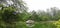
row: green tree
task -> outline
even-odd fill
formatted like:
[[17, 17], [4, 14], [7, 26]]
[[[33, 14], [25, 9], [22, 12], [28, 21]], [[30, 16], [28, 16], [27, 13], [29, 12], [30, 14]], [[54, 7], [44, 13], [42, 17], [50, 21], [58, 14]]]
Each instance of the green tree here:
[[[0, 1], [2, 1], [1, 3], [2, 5], [0, 5], [0, 7], [3, 7], [0, 9], [0, 14], [1, 16], [0, 16], [0, 19], [2, 19], [0, 20], [1, 21], [1, 25], [3, 23], [4, 25], [6, 25], [6, 28], [10, 28], [11, 27], [13, 28], [14, 27], [16, 26], [16, 23], [17, 21], [22, 21], [28, 18], [27, 17], [30, 17], [28, 16], [29, 15], [27, 11], [27, 8], [24, 3], [22, 2], [22, 0], [20, 1], [19, 0], [15, 0], [15, 1], [11, 0], [14, 4], [10, 4], [7, 1], [10, 1], [8, 0], [6, 1], [6, 0], [0, 0]], [[16, 3], [15, 2], [16, 1]], [[3, 1], [4, 1], [4, 2]], [[2, 20], [2, 21], [1, 20]], [[4, 22], [4, 23], [3, 22]], [[4, 27], [4, 26], [3, 26]], [[12, 27], [13, 26], [13, 27]]]
[[30, 20], [39, 21], [40, 21], [40, 19], [37, 13], [33, 10], [31, 13], [31, 14], [29, 18]]

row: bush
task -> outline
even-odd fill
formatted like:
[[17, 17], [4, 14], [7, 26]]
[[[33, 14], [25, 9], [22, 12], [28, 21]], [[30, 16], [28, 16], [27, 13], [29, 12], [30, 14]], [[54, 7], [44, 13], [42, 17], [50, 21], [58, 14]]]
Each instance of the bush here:
[[60, 28], [60, 19], [52, 24], [56, 25], [54, 26], [57, 26], [57, 28]]

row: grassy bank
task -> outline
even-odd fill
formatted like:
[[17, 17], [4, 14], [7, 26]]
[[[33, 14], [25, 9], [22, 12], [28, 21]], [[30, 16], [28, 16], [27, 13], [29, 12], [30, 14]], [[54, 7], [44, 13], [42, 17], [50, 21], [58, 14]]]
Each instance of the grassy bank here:
[[[31, 28], [56, 28], [56, 26], [52, 24], [54, 23], [52, 22], [35, 22], [34, 26], [35, 24], [35, 26]], [[17, 24], [17, 28], [29, 28], [27, 27], [25, 22], [20, 22], [18, 23]]]

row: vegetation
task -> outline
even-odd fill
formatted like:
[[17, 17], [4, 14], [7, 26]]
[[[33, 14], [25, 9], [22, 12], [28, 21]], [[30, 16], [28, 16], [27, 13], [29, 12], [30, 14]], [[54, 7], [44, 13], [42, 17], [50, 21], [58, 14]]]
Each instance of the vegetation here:
[[28, 28], [28, 26], [26, 26], [26, 22], [27, 20], [31, 20], [35, 21], [35, 24], [33, 25], [36, 25], [30, 28], [60, 28], [60, 19], [59, 21], [60, 17], [60, 9], [56, 7], [55, 7], [48, 9], [46, 10], [48, 11], [40, 11], [42, 10], [37, 11], [37, 12], [33, 10], [32, 12], [27, 12], [28, 7], [26, 7], [26, 3], [25, 3], [21, 0], [14, 0], [16, 1], [12, 0], [10, 1], [14, 2], [10, 4], [5, 0], [0, 0], [1, 1], [0, 6], [0, 28]]

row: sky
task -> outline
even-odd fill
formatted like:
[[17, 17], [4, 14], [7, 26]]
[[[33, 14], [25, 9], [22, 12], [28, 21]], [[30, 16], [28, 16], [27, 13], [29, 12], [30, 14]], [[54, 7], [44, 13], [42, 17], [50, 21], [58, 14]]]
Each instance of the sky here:
[[25, 2], [25, 4], [26, 2], [29, 9], [28, 8], [29, 11], [36, 10], [34, 11], [41, 10], [45, 10], [52, 7], [56, 7], [60, 8], [60, 0], [24, 0]]

